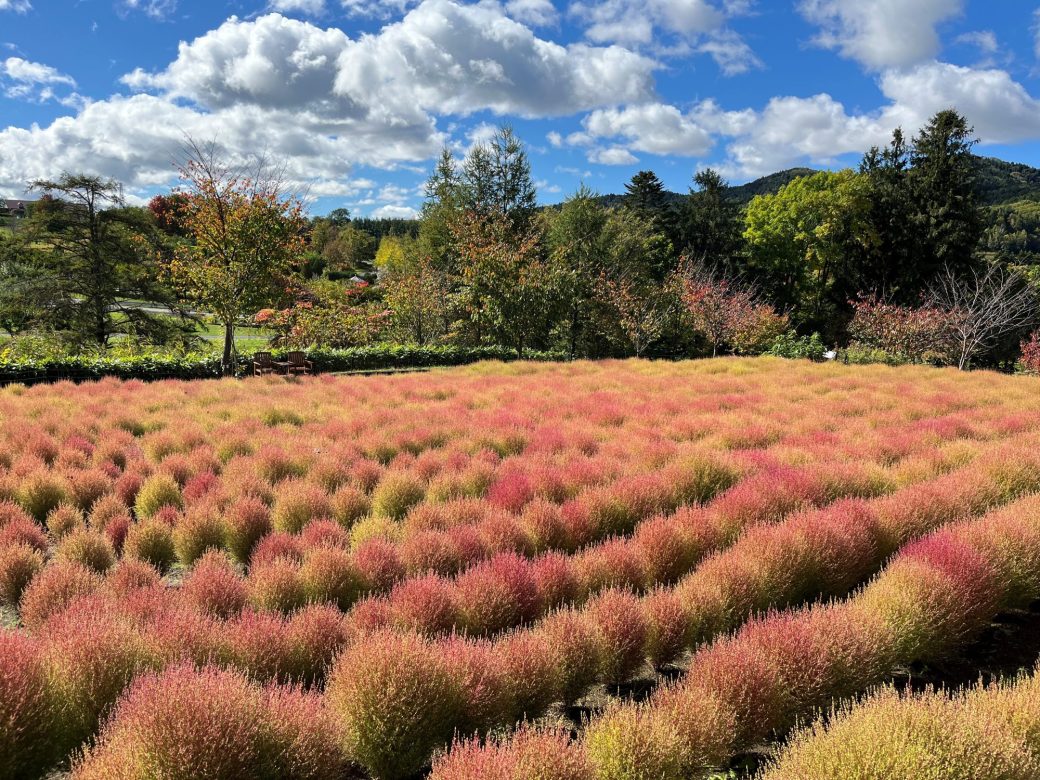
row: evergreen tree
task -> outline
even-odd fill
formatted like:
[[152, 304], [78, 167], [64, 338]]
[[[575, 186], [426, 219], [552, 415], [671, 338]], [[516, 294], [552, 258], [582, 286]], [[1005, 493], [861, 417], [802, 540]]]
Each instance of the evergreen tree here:
[[52, 282], [53, 304], [49, 313], [55, 327], [66, 329], [74, 336], [104, 347], [115, 334], [132, 334], [161, 342], [171, 335], [171, 322], [129, 302], [142, 300], [176, 309], [174, 295], [160, 283], [156, 263], [158, 235], [154, 219], [147, 209], [126, 207], [120, 183], [95, 176], [64, 174], [56, 181], [37, 180], [29, 188], [44, 194], [25, 231], [25, 239], [36, 251], [31, 255], [41, 263], [36, 273]]
[[975, 185], [976, 168], [972, 149], [977, 141], [966, 119], [954, 110], [944, 110], [936, 114], [915, 138], [910, 156], [911, 166], [912, 194], [916, 208], [914, 226], [923, 243], [923, 250], [918, 260], [921, 278], [930, 279], [945, 268], [957, 273], [973, 268], [975, 253], [984, 228]]
[[921, 268], [918, 262], [922, 247], [914, 225], [916, 206], [911, 188], [911, 165], [910, 150], [900, 129], [895, 129], [889, 145], [883, 148], [873, 147], [863, 158], [859, 170], [870, 182], [871, 202], [868, 218], [875, 236], [875, 242], [854, 277], [859, 291], [875, 293], [892, 302], [910, 304], [915, 300], [927, 279], [921, 278]]
[[624, 204], [644, 218], [660, 218], [664, 213], [666, 202], [664, 185], [654, 172], [649, 170], [637, 172], [625, 186], [626, 194]]
[[728, 185], [718, 172], [709, 168], [697, 173], [694, 178], [696, 189], [692, 189], [678, 209], [677, 226], [677, 243], [682, 254], [706, 266], [721, 268], [728, 275], [739, 274], [738, 259], [743, 247], [742, 232], [743, 228], [739, 207], [727, 199], [726, 192]]
[[583, 183], [574, 194], [565, 201], [558, 212], [549, 211], [545, 213], [546, 237], [551, 258], [559, 273], [564, 319], [562, 326], [569, 353], [573, 356], [579, 353], [586, 354], [593, 350], [587, 340], [595, 335], [588, 332], [593, 314], [595, 281], [601, 271], [608, 251], [605, 231], [609, 214], [596, 200], [596, 195]]
[[419, 242], [423, 254], [429, 257], [433, 267], [445, 272], [450, 271], [454, 263], [452, 249], [452, 224], [461, 212], [464, 198], [460, 171], [451, 151], [445, 147], [432, 174], [426, 183], [425, 194], [426, 198], [420, 215]]

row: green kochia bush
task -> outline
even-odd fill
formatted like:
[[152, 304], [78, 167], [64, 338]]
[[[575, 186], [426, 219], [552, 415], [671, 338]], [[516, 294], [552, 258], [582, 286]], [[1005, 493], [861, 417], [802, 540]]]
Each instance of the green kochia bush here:
[[393, 780], [411, 775], [421, 769], [434, 750], [448, 745], [462, 713], [463, 699], [460, 683], [452, 674], [441, 651], [427, 639], [412, 634], [388, 632], [374, 635], [348, 649], [337, 661], [327, 687], [326, 699], [339, 724], [342, 743], [348, 756], [380, 780]]

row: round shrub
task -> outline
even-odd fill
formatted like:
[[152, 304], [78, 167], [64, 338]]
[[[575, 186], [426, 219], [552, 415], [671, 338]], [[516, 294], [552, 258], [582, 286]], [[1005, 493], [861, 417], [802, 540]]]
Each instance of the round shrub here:
[[342, 780], [346, 772], [346, 759], [340, 746], [334, 723], [322, 696], [314, 692], [304, 692], [294, 687], [270, 686], [264, 690], [265, 727], [262, 738], [261, 753], [270, 757], [273, 777], [297, 780]]
[[124, 558], [106, 576], [104, 585], [107, 590], [119, 596], [126, 596], [135, 591], [161, 585], [161, 577], [158, 571], [150, 564], [144, 561], [130, 558]]
[[18, 487], [17, 496], [19, 504], [35, 519], [41, 523], [45, 522], [47, 514], [62, 503], [73, 502], [72, 492], [67, 480], [53, 472], [41, 469], [24, 477]]
[[17, 605], [25, 589], [31, 581], [44, 566], [44, 559], [41, 552], [26, 544], [16, 544], [0, 548], [0, 604], [13, 607]]
[[398, 520], [402, 519], [410, 508], [422, 500], [425, 492], [422, 482], [414, 476], [406, 472], [388, 472], [382, 478], [373, 491], [371, 509], [373, 514]]
[[483, 744], [479, 738], [455, 743], [450, 751], [435, 758], [430, 780], [556, 780], [595, 780], [596, 776], [583, 747], [571, 740], [569, 732], [561, 729], [539, 729], [524, 724], [507, 739], [489, 740]]
[[584, 735], [584, 741], [590, 760], [594, 767], [597, 780], [632, 780], [636, 778], [652, 778], [656, 780], [684, 780], [690, 776], [694, 768], [686, 765], [685, 754], [677, 734], [664, 719], [651, 709], [628, 703], [614, 706], [607, 712], [592, 721]]
[[45, 553], [49, 544], [47, 536], [38, 524], [28, 517], [15, 518], [0, 528], [0, 547], [24, 544]]
[[459, 604], [466, 629], [471, 633], [495, 633], [516, 626], [537, 616], [541, 606], [537, 585], [532, 572], [532, 566], [527, 560], [515, 554], [500, 554], [488, 561], [477, 565], [460, 575], [457, 582]]
[[250, 567], [257, 567], [284, 558], [297, 562], [302, 563], [304, 556], [302, 546], [298, 537], [282, 532], [275, 532], [270, 533], [263, 537], [255, 547], [251, 556]]
[[222, 551], [210, 550], [198, 560], [184, 580], [181, 591], [184, 598], [196, 607], [221, 619], [227, 619], [239, 613], [246, 604], [248, 592], [246, 584], [234, 565]]
[[81, 509], [69, 503], [63, 503], [56, 507], [48, 513], [45, 524], [53, 540], [59, 540], [72, 531], [85, 525], [85, 517]]
[[150, 518], [136, 523], [129, 528], [125, 539], [123, 549], [124, 557], [143, 561], [153, 566], [160, 572], [166, 572], [177, 559], [172, 530], [168, 524], [156, 518]]
[[248, 563], [256, 545], [271, 530], [270, 509], [260, 499], [252, 497], [243, 497], [230, 506], [224, 514], [225, 530], [225, 541], [228, 551], [242, 564]]
[[340, 735], [346, 754], [380, 780], [397, 780], [418, 771], [436, 749], [448, 744], [462, 713], [463, 697], [459, 681], [452, 675], [444, 657], [430, 641], [414, 634], [391, 632], [380, 632], [365, 638], [346, 650], [336, 662], [327, 685], [326, 698], [339, 723]]
[[334, 518], [346, 528], [350, 528], [355, 522], [368, 515], [371, 510], [371, 501], [367, 494], [353, 485], [345, 485], [336, 489], [331, 498], [331, 504]]
[[345, 550], [334, 547], [322, 547], [313, 550], [308, 554], [300, 570], [300, 577], [306, 597], [311, 602], [331, 602], [344, 610], [348, 609], [361, 595], [363, 583], [359, 574], [355, 568], [351, 555]]
[[278, 611], [289, 613], [303, 606], [308, 601], [301, 574], [300, 564], [283, 557], [270, 562], [255, 566], [251, 569], [248, 579], [249, 602], [260, 609]]
[[500, 655], [506, 693], [512, 709], [512, 720], [533, 719], [541, 716], [552, 703], [563, 698], [562, 677], [548, 639], [539, 632], [521, 630], [504, 637], [495, 644], [495, 653]]
[[55, 740], [62, 745], [66, 754], [92, 736], [131, 680], [152, 662], [145, 641], [129, 619], [116, 613], [110, 604], [95, 597], [80, 598], [61, 614], [53, 616], [40, 632], [45, 657], [56, 692], [62, 703], [62, 715], [55, 729]]
[[15, 520], [27, 520], [32, 521], [32, 517], [20, 506], [12, 501], [0, 497], [0, 530]]
[[107, 495], [98, 500], [91, 509], [89, 515], [89, 524], [99, 530], [105, 530], [111, 523], [123, 518], [128, 518], [130, 514], [128, 507], [120, 498], [114, 495]]
[[240, 674], [209, 667], [199, 670], [187, 665], [173, 667], [160, 674], [152, 673], [140, 675], [120, 702], [95, 747], [91, 748], [73, 769], [75, 780], [100, 780], [107, 777], [132, 780], [161, 777], [165, 780], [193, 780], [197, 778], [244, 779], [258, 777], [258, 771], [268, 757], [264, 753], [267, 712], [262, 691]]
[[400, 626], [430, 633], [446, 633], [462, 624], [455, 589], [452, 582], [435, 574], [422, 577], [408, 578], [397, 585], [389, 595], [394, 623]]
[[382, 539], [369, 539], [354, 547], [353, 558], [364, 591], [381, 592], [387, 591], [405, 575], [405, 569], [395, 545]]
[[600, 595], [588, 605], [588, 614], [600, 633], [603, 651], [600, 679], [611, 684], [620, 684], [629, 679], [644, 662], [646, 657], [647, 623], [640, 600], [629, 592], [612, 590]]
[[210, 508], [203, 507], [196, 511], [190, 511], [177, 524], [173, 531], [173, 541], [177, 559], [183, 566], [190, 566], [208, 550], [223, 548], [225, 537], [224, 524], [219, 514]]
[[31, 630], [39, 629], [50, 616], [63, 610], [77, 597], [95, 592], [101, 585], [102, 581], [98, 574], [80, 563], [71, 561], [57, 561], [43, 568], [32, 580], [23, 592], [19, 607], [22, 624]]
[[84, 511], [89, 511], [94, 504], [112, 490], [113, 484], [111, 478], [99, 469], [78, 470], [69, 476], [69, 480], [76, 505]]
[[545, 639], [554, 659], [554, 664], [559, 673], [559, 682], [562, 699], [567, 704], [572, 704], [586, 692], [597, 680], [603, 661], [602, 639], [598, 628], [584, 612], [571, 609], [566, 609], [548, 616], [539, 626], [539, 630]]
[[350, 533], [335, 521], [330, 519], [319, 519], [308, 524], [298, 536], [302, 550], [307, 551], [323, 547], [337, 547], [345, 550], [351, 547]]
[[272, 527], [278, 531], [295, 534], [300, 532], [313, 520], [319, 518], [331, 518], [333, 511], [328, 496], [320, 486], [298, 480], [288, 480], [279, 485], [271, 512]]
[[50, 684], [48, 675], [37, 640], [21, 633], [12, 631], [0, 631], [0, 780], [19, 780], [41, 776], [61, 758], [53, 730], [59, 711], [59, 703]]
[[313, 604], [305, 607], [293, 613], [288, 619], [286, 638], [293, 661], [290, 671], [292, 680], [307, 686], [314, 686], [323, 683], [337, 655], [348, 646], [353, 634], [346, 616], [332, 605]]
[[110, 541], [106, 536], [91, 529], [79, 528], [66, 535], [58, 544], [55, 555], [57, 559], [78, 562], [99, 573], [104, 573], [116, 563], [116, 554]]
[[183, 502], [180, 487], [176, 481], [170, 475], [163, 473], [157, 473], [148, 478], [141, 486], [134, 499], [134, 511], [139, 519], [152, 517], [161, 508], [165, 506], [171, 506], [177, 509], [183, 508]]

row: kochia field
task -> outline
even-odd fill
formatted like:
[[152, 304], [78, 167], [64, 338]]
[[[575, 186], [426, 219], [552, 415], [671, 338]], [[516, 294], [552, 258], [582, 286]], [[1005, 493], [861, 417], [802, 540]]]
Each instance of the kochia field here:
[[[733, 757], [891, 679], [894, 669], [956, 653], [1001, 611], [1029, 606], [1040, 590], [1040, 379], [981, 373], [729, 358], [693, 362], [495, 363], [395, 376], [9, 386], [0, 396], [0, 780], [70, 772], [73, 778], [373, 778], [677, 780], [725, 770]], [[799, 737], [800, 753], [765, 769], [771, 778], [788, 777], [874, 777], [807, 757], [812, 735]], [[1027, 775], [1040, 752], [1024, 744], [1009, 763]], [[842, 723], [817, 739], [829, 745], [852, 728]]]

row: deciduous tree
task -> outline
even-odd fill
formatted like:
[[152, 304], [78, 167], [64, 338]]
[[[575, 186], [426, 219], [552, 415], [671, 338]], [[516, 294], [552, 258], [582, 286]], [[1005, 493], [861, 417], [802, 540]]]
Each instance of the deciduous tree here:
[[243, 318], [270, 304], [285, 287], [286, 279], [300, 260], [304, 247], [305, 220], [300, 200], [287, 192], [285, 186], [262, 161], [257, 161], [249, 172], [233, 167], [221, 157], [215, 144], [200, 145], [190, 140], [181, 173], [187, 198], [183, 221], [192, 240], [178, 247], [168, 267], [171, 278], [193, 300], [213, 313], [224, 329], [222, 363], [224, 374], [233, 374], [235, 365], [235, 327]]

